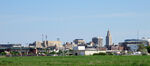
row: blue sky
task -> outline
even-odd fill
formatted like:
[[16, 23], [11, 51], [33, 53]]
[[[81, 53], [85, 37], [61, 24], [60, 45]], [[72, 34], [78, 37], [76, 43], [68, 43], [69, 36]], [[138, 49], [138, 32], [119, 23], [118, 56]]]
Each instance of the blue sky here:
[[33, 43], [31, 42], [41, 40], [41, 35], [43, 34], [47, 34], [48, 36], [48, 40], [56, 40], [56, 38], [60, 38], [60, 40], [64, 42], [69, 41], [71, 41], [77, 38], [82, 38], [86, 40], [87, 42], [91, 41], [91, 38], [96, 36], [100, 36], [104, 38], [105, 41], [106, 32], [109, 28], [110, 29], [114, 43], [122, 42], [124, 39], [133, 38], [137, 38], [137, 31], [139, 31], [139, 37], [150, 37], [150, 4], [150, 0], [31, 0], [1, 0], [0, 3], [0, 43], [8, 43], [6, 42], [15, 43], [23, 43], [24, 45], [28, 43]]

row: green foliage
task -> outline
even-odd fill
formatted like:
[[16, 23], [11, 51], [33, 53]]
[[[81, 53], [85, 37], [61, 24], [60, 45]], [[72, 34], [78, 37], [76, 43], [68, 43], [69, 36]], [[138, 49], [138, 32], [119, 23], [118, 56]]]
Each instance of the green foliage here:
[[59, 51], [57, 54], [62, 54], [64, 52], [60, 50]]
[[94, 53], [93, 55], [95, 56], [96, 55], [108, 55], [105, 53]]
[[109, 52], [105, 53], [95, 53], [92, 55], [113, 55], [113, 53]]
[[113, 55], [113, 53], [112, 52], [108, 52], [105, 54], [109, 55]]
[[145, 44], [140, 44], [138, 50], [139, 51], [143, 54], [147, 54], [147, 50], [145, 46], [143, 45]]
[[5, 52], [1, 52], [0, 54], [2, 55], [6, 55], [6, 53]]
[[148, 52], [149, 54], [150, 52], [150, 46], [147, 46], [146, 48]]
[[13, 54], [11, 55], [19, 55], [19, 52], [13, 51], [9, 53]]
[[46, 53], [46, 55], [50, 53], [46, 52], [44, 52], [45, 55]]
[[57, 54], [57, 53], [53, 51], [53, 52], [48, 53], [50, 54]]
[[148, 54], [144, 53], [141, 55], [148, 56], [146, 55]]
[[145, 48], [144, 44], [141, 44], [137, 47], [139, 47], [138, 50], [139, 51], [143, 51], [144, 48], [145, 50]]

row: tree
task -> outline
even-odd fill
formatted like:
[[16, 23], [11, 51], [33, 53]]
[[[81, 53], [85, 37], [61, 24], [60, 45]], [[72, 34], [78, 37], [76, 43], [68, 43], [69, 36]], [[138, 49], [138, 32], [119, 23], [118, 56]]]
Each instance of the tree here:
[[149, 54], [150, 52], [150, 46], [147, 46], [146, 48], [148, 52]]
[[52, 51], [54, 52], [48, 53], [51, 54], [56, 54], [56, 52]]
[[138, 50], [139, 51], [143, 54], [147, 54], [147, 50], [144, 45], [145, 44], [141, 44], [137, 47], [139, 47]]
[[2, 55], [6, 55], [6, 53], [5, 52], [1, 52], [0, 54]]
[[11, 55], [19, 55], [19, 52], [13, 51], [9, 53], [13, 54]]
[[56, 54], [60, 54], [59, 55], [63, 53], [63, 51], [59, 50], [60, 51]]

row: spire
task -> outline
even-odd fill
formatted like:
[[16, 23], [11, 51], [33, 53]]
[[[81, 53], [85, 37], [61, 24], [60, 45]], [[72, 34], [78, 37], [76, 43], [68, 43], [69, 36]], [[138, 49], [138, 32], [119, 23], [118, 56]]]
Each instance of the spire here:
[[108, 28], [107, 35], [108, 36], [110, 36], [111, 35], [109, 30]]

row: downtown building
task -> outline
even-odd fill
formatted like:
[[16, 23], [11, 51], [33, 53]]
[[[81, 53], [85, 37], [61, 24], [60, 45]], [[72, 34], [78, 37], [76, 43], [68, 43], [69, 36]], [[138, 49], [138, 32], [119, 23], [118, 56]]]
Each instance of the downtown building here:
[[47, 41], [39, 42], [41, 41], [36, 41], [31, 44], [29, 44], [29, 47], [42, 48], [48, 48], [53, 47], [62, 48], [63, 46], [61, 41]]
[[67, 42], [63, 45], [66, 51], [67, 50], [73, 50], [73, 47], [78, 46], [72, 42]]
[[150, 46], [150, 39], [145, 39], [141, 38], [143, 39], [127, 39], [123, 42], [120, 42], [119, 45], [125, 48], [123, 49], [125, 50], [132, 51], [133, 52], [137, 52], [139, 47], [139, 45]]
[[[106, 48], [103, 47], [103, 38], [101, 37], [93, 37], [91, 42], [87, 43], [84, 42], [86, 41], [80, 40], [79, 42], [79, 39], [77, 44], [79, 45], [75, 46], [74, 45], [73, 51], [73, 55], [83, 55], [81, 56], [88, 55], [92, 55], [96, 53], [106, 53]], [[77, 41], [77, 40], [76, 39], [76, 41]]]
[[106, 39], [106, 43], [105, 47], [109, 50], [111, 49], [109, 48], [113, 45], [112, 41], [112, 37], [110, 31], [108, 29]]
[[103, 47], [103, 38], [101, 37], [93, 37], [92, 40], [93, 44], [94, 42], [94, 47]]
[[48, 41], [46, 40], [42, 42], [38, 41], [36, 41], [30, 44], [29, 43], [29, 48], [35, 48], [35, 52], [33, 53], [37, 54], [46, 52], [49, 53], [54, 51], [57, 52], [60, 50], [63, 50], [64, 48], [61, 41]]

